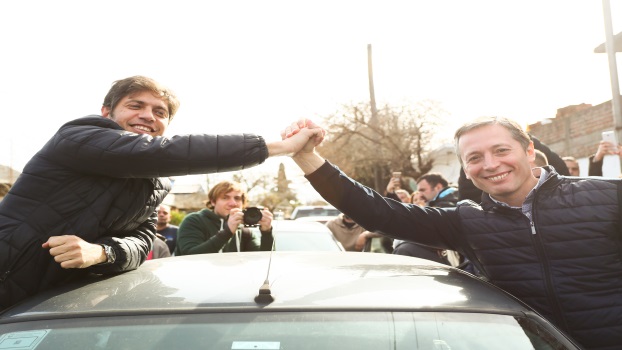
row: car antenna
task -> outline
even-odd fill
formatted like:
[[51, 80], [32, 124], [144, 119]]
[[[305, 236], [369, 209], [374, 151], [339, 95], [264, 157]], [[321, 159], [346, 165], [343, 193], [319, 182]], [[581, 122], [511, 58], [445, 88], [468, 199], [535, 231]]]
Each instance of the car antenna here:
[[268, 268], [266, 278], [262, 285], [259, 289], [259, 293], [254, 299], [256, 303], [261, 304], [269, 304], [273, 302], [274, 298], [271, 293], [269, 282], [269, 276], [272, 256], [275, 249], [275, 243], [273, 240], [272, 248], [270, 252]]

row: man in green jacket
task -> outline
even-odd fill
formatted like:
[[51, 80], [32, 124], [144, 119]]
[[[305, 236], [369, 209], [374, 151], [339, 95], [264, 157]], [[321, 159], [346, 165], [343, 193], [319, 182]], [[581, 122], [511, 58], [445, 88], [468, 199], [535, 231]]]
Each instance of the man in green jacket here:
[[194, 254], [245, 251], [270, 251], [273, 245], [272, 226], [273, 214], [266, 209], [261, 210], [261, 219], [257, 222], [261, 235], [258, 235], [243, 225], [245, 213], [243, 209], [247, 204], [246, 194], [239, 183], [223, 181], [213, 187], [208, 194], [207, 209], [187, 215], [181, 223], [178, 231], [177, 244], [175, 252], [176, 256]]

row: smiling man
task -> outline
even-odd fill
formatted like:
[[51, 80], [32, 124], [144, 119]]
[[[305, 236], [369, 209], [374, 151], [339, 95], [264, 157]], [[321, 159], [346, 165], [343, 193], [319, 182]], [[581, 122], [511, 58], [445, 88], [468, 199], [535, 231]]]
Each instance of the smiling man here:
[[207, 208], [197, 212], [188, 214], [181, 223], [178, 232], [178, 242], [175, 255], [183, 255], [227, 252], [252, 251], [271, 251], [273, 244], [272, 225], [273, 215], [266, 207], [261, 212], [261, 218], [258, 223], [260, 234], [257, 234], [246, 227], [240, 228], [244, 220], [244, 209], [247, 205], [247, 196], [240, 183], [228, 181], [221, 181], [210, 189], [208, 195]]
[[254, 134], [224, 135], [199, 134], [168, 137], [163, 136], [180, 103], [172, 92], [147, 77], [136, 76], [114, 82], [104, 100], [100, 116], [89, 116], [66, 123], [28, 163], [12, 188], [0, 204], [0, 310], [13, 304], [28, 296], [83, 275], [88, 272], [107, 274], [135, 269], [146, 259], [155, 236], [157, 215], [155, 210], [171, 188], [168, 176], [195, 174], [243, 169], [262, 163], [267, 157], [286, 154], [299, 148], [319, 131], [307, 130], [290, 143], [281, 141], [266, 143], [262, 137]]
[[[485, 117], [464, 125], [455, 134], [456, 151], [467, 177], [486, 194], [479, 205], [471, 201], [460, 202], [456, 208], [432, 208], [406, 204], [388, 199], [355, 181], [315, 153], [312, 141], [293, 156], [315, 189], [330, 203], [368, 230], [381, 232], [389, 236], [438, 248], [455, 250], [466, 256], [490, 281], [527, 303], [588, 349], [619, 349], [622, 339], [622, 231], [621, 216], [622, 182], [618, 179], [563, 177], [552, 167], [532, 168], [530, 164], [535, 158], [533, 142], [517, 123], [505, 118]], [[305, 128], [320, 128], [313, 123], [300, 121], [283, 130], [282, 137], [287, 138]]]

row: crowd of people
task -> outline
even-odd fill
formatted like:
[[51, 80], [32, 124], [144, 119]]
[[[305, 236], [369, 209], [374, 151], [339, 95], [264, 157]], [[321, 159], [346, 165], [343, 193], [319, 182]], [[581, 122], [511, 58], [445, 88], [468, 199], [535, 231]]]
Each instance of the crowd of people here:
[[223, 181], [210, 189], [206, 209], [187, 215], [178, 228], [170, 225], [171, 208], [161, 204], [172, 186], [166, 177], [243, 169], [257, 165], [272, 156], [291, 156], [316, 191], [343, 214], [326, 224], [347, 250], [359, 252], [372, 237], [385, 239], [393, 253], [421, 257], [461, 268], [493, 283], [524, 301], [587, 349], [615, 349], [622, 343], [622, 179], [601, 178], [604, 155], [621, 154], [619, 146], [602, 141], [590, 162], [590, 177], [578, 178], [579, 164], [572, 158], [560, 157], [510, 119], [489, 116], [466, 123], [455, 132], [455, 147], [462, 169], [457, 186], [438, 173], [423, 174], [417, 181], [417, 190], [409, 194], [396, 176], [390, 180], [382, 194], [360, 184], [318, 154], [315, 149], [324, 139], [326, 130], [306, 118], [285, 127], [279, 141], [267, 142], [256, 134], [220, 135], [197, 134], [163, 137], [180, 104], [173, 92], [147, 77], [137, 76], [115, 81], [102, 103], [101, 114], [68, 121], [28, 163], [0, 204], [0, 311], [27, 297], [91, 273], [112, 274], [135, 269], [147, 259], [170, 255], [269, 250], [274, 246], [271, 212], [263, 209], [255, 232], [244, 228], [246, 193], [235, 182]]

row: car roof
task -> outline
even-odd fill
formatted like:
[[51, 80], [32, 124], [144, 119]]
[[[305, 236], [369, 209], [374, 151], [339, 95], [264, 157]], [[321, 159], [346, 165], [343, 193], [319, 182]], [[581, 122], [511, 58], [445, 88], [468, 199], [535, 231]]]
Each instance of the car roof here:
[[[512, 314], [529, 311], [517, 300], [494, 286], [459, 270], [421, 259], [396, 255], [350, 252], [245, 252], [193, 255], [150, 260], [135, 270], [106, 278], [94, 278], [40, 294], [0, 314], [0, 323], [46, 318], [75, 317], [90, 315], [154, 314], [188, 312], [318, 310], [381, 310], [490, 312]], [[263, 295], [274, 299], [268, 304], [265, 299], [255, 300], [264, 284]]]

